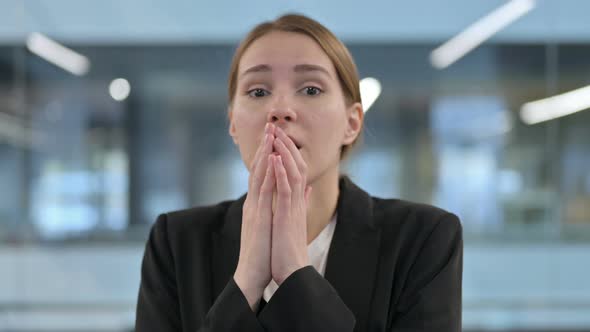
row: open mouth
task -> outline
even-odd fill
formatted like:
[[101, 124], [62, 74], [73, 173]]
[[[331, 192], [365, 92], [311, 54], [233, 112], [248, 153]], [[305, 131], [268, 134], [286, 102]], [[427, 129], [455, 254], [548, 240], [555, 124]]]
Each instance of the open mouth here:
[[[302, 145], [298, 143], [295, 139], [289, 136], [288, 136], [290, 140], [291, 140], [298, 150], [301, 150], [302, 149]], [[275, 152], [276, 151], [273, 145], [273, 152]]]
[[294, 139], [291, 137], [289, 137], [295, 145], [298, 150], [300, 150], [302, 148], [300, 144]]
[[[272, 153], [276, 155], [277, 155], [279, 154], [277, 150], [276, 152], [276, 150], [273, 146]], [[301, 150], [302, 147], [296, 144], [296, 148], [299, 150]]]

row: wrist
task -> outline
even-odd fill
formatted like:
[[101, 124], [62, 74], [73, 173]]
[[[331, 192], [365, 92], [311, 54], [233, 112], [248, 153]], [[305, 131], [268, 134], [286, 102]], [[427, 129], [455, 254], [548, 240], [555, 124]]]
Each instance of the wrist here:
[[241, 279], [239, 275], [235, 274], [233, 278], [236, 284], [246, 299], [250, 307], [253, 311], [257, 311], [257, 309], [264, 291], [264, 288], [255, 285], [251, 285], [247, 280]]
[[256, 276], [246, 269], [241, 269], [238, 267], [234, 273], [234, 279], [241, 289], [251, 291], [249, 292], [254, 292], [258, 291], [262, 292], [267, 285], [269, 281], [265, 282], [256, 277]]
[[279, 286], [294, 273], [305, 267], [312, 265], [310, 264], [307, 264], [303, 265], [299, 265], [293, 268], [291, 272], [286, 275], [280, 278], [276, 279], [274, 279], [277, 284]]

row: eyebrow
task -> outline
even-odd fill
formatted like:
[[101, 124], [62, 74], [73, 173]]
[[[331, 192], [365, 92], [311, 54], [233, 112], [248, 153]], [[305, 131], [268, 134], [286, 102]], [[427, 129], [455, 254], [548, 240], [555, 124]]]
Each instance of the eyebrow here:
[[[331, 77], [331, 76], [328, 70], [321, 66], [312, 64], [298, 64], [293, 67], [293, 71], [296, 73], [319, 72]], [[266, 64], [261, 64], [252, 67], [242, 72], [240, 76], [242, 76], [253, 73], [259, 73], [270, 72], [272, 71], [272, 67]]]

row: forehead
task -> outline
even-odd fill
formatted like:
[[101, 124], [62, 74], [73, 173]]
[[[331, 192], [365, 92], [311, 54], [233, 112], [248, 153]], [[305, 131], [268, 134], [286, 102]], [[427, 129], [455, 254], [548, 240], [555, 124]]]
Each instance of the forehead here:
[[328, 70], [332, 77], [336, 77], [333, 63], [317, 42], [310, 37], [300, 33], [275, 31], [258, 38], [249, 46], [242, 56], [238, 68], [238, 79], [243, 72], [249, 68], [263, 64], [268, 65], [273, 70], [292, 70], [296, 65], [305, 64], [318, 65]]

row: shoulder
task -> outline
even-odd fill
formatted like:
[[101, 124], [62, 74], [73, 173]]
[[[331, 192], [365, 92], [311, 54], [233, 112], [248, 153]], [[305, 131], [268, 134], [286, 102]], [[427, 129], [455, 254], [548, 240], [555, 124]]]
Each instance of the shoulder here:
[[195, 233], [204, 234], [219, 230], [223, 226], [223, 222], [227, 214], [229, 208], [236, 200], [226, 200], [216, 204], [197, 206], [185, 209], [166, 212], [159, 215], [153, 227], [156, 231], [163, 230], [167, 233], [169, 237], [174, 238], [183, 237], [183, 235], [195, 235]]
[[456, 240], [457, 236], [461, 238], [462, 230], [461, 222], [458, 217], [454, 214], [446, 210], [432, 205], [397, 199], [387, 199], [372, 196], [375, 222], [377, 226], [385, 231], [385, 236], [401, 236], [400, 240], [413, 241], [425, 241], [430, 238], [435, 237], [442, 237]]

